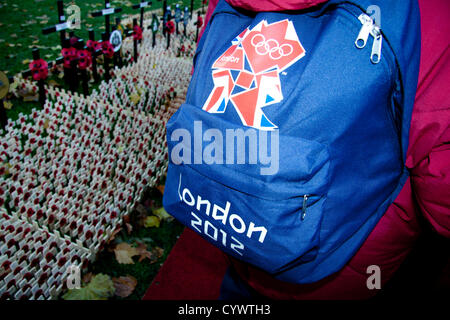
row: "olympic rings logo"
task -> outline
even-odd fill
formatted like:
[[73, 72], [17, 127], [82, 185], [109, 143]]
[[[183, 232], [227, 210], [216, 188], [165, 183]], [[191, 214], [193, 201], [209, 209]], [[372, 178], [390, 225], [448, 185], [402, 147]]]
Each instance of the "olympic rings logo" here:
[[270, 59], [277, 60], [283, 57], [288, 56], [293, 53], [293, 46], [289, 44], [284, 44], [280, 46], [277, 40], [271, 39], [266, 40], [264, 34], [257, 34], [252, 37], [251, 42], [257, 54], [262, 56], [269, 54]]

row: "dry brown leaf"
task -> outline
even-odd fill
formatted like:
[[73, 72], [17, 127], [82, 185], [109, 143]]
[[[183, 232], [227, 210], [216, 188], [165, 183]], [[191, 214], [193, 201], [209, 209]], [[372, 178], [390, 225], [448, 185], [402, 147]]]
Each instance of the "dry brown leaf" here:
[[150, 259], [150, 263], [154, 263], [158, 260], [157, 259], [154, 254], [153, 254], [147, 250], [147, 247], [145, 243], [137, 242], [138, 244], [137, 250], [138, 250], [140, 256], [138, 261], [140, 262], [146, 258]]
[[111, 243], [115, 238], [117, 234], [121, 231], [121, 228], [117, 228], [117, 229], [113, 231], [109, 238], [107, 242], [107, 244]]
[[161, 185], [157, 186], [157, 188], [163, 195], [164, 193], [165, 185]]
[[115, 247], [114, 251], [116, 259], [120, 264], [134, 264], [132, 257], [139, 254], [137, 248], [131, 247], [128, 243], [122, 242]]
[[49, 86], [57, 87], [61, 87], [61, 84], [60, 84], [56, 81], [52, 79], [52, 80], [49, 81]]
[[24, 97], [23, 96], [23, 101], [26, 102], [33, 102], [31, 101], [35, 102], [39, 101], [39, 95], [37, 94], [33, 94], [35, 95], [28, 95]]
[[48, 129], [49, 128], [49, 124], [50, 120], [49, 119], [45, 119], [43, 127], [44, 129]]
[[164, 249], [163, 249], [159, 247], [155, 247], [152, 251], [152, 252], [158, 259], [162, 257], [164, 253]]
[[132, 234], [131, 233], [133, 229], [132, 225], [129, 223], [125, 223], [125, 224], [127, 231], [128, 234]]
[[132, 276], [128, 275], [126, 277], [112, 278], [113, 284], [114, 282], [115, 291], [115, 295], [116, 295], [123, 298], [128, 297], [134, 290], [137, 284], [137, 279]]

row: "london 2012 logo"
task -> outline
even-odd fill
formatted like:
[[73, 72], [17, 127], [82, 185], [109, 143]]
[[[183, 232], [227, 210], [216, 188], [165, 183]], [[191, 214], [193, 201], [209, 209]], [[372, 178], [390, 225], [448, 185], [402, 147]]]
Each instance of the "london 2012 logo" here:
[[213, 63], [212, 72], [214, 87], [202, 109], [210, 113], [224, 113], [229, 103], [233, 105], [241, 120], [243, 125], [263, 130], [273, 130], [278, 127], [267, 118], [261, 108], [283, 101], [283, 97], [280, 79], [280, 73], [302, 58], [305, 54], [305, 50], [299, 40], [293, 24], [290, 20], [287, 19], [269, 24], [265, 19], [252, 28], [247, 28], [233, 40], [231, 46]]

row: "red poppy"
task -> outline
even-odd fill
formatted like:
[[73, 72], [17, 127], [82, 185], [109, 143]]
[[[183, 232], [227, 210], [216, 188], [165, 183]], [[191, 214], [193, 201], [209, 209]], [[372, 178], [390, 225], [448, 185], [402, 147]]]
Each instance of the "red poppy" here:
[[103, 55], [107, 57], [108, 58], [112, 58], [114, 55], [114, 49], [111, 43], [107, 40], [108, 41], [104, 41], [101, 43]]
[[133, 39], [136, 40], [141, 40], [142, 38], [142, 33], [143, 33], [142, 29], [139, 25], [135, 25], [133, 29]]
[[169, 34], [173, 34], [175, 31], [175, 26], [174, 22], [170, 20], [171, 21], [166, 22], [165, 26], [166, 30]]
[[48, 75], [48, 64], [45, 60], [41, 59], [37, 59], [39, 60], [34, 60], [30, 62], [29, 67], [31, 71], [33, 79], [37, 81], [46, 79]]

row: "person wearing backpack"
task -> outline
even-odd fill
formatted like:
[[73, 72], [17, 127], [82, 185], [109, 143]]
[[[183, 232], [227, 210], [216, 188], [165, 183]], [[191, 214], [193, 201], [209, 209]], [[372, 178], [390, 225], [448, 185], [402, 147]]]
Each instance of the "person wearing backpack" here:
[[[168, 123], [169, 157], [177, 148], [187, 152], [187, 143], [182, 149], [173, 136], [181, 132], [199, 132], [199, 123], [209, 125], [209, 129], [254, 127], [261, 132], [280, 132], [280, 153], [284, 143], [290, 153], [297, 148], [304, 153], [280, 154], [279, 178], [258, 178], [258, 172], [249, 166], [242, 167], [219, 164], [184, 163], [171, 157], [164, 201], [167, 211], [227, 254], [232, 266], [225, 276], [222, 287], [222, 298], [266, 297], [276, 299], [358, 299], [371, 297], [391, 279], [414, 246], [423, 228], [422, 217], [439, 234], [450, 238], [450, 175], [448, 161], [450, 157], [450, 97], [445, 92], [450, 79], [448, 28], [448, 3], [444, 1], [353, 1], [264, 1], [229, 0], [210, 3], [204, 31], [195, 57], [194, 73], [186, 102]], [[291, 164], [283, 160], [295, 156], [300, 160]], [[210, 131], [211, 140], [221, 136], [215, 131]], [[331, 109], [332, 102], [347, 110]], [[350, 34], [355, 31], [354, 42], [349, 46]], [[342, 98], [350, 105], [338, 105]], [[368, 278], [378, 272], [382, 278]], [[251, 114], [247, 107], [255, 102]], [[372, 19], [364, 11], [375, 13]], [[181, 159], [188, 154], [179, 152]], [[347, 90], [353, 79], [352, 90]], [[311, 113], [304, 111], [309, 105]]]

